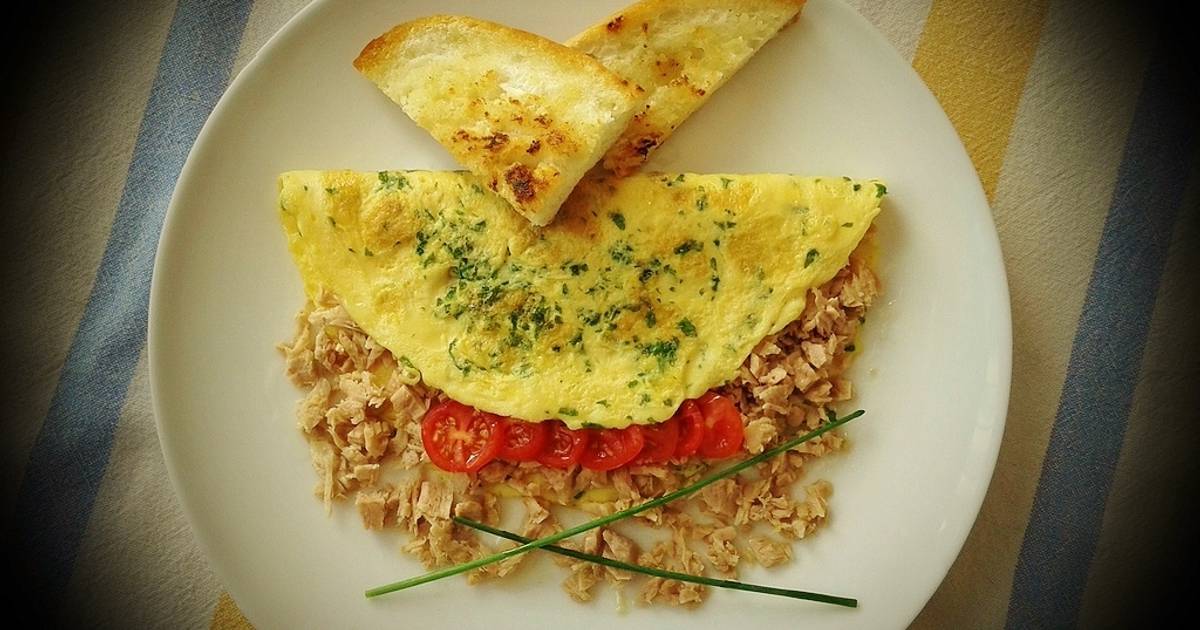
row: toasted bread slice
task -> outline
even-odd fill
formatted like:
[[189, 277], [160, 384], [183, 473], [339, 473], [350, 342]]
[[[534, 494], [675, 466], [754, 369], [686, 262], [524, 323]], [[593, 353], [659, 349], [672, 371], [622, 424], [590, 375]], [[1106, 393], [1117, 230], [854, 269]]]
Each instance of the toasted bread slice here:
[[369, 43], [355, 60], [354, 65], [447, 149], [459, 163], [477, 175], [535, 226], [547, 225], [580, 178], [598, 161], [628, 124], [642, 98], [636, 87], [586, 54], [533, 34], [473, 18], [435, 15], [399, 25]]
[[646, 91], [644, 107], [603, 159], [604, 167], [619, 175], [628, 175], [644, 163], [653, 149], [659, 145], [690, 115], [695, 111], [769, 40], [798, 16], [805, 0], [643, 0], [578, 34], [566, 44], [587, 53], [621, 76], [632, 81]]

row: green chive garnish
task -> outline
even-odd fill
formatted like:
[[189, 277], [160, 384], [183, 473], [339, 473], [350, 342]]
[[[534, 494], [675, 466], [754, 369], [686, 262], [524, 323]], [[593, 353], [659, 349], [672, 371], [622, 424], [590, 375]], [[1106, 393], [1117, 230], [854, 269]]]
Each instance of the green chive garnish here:
[[[857, 599], [818, 593], [751, 584], [730, 580], [705, 577], [631, 564], [601, 556], [585, 553], [554, 545], [545, 545], [542, 550], [577, 559], [617, 569], [661, 578], [736, 590], [782, 596], [796, 599], [826, 603], [853, 608], [857, 607]], [[461, 525], [519, 543], [528, 544], [532, 539], [465, 518], [456, 516], [452, 519]]]
[[864, 410], [858, 410], [840, 419], [830, 410], [830, 422], [812, 431], [736, 464], [685, 487], [655, 499], [532, 541], [511, 549], [464, 563], [367, 590], [364, 595], [370, 598], [410, 588], [477, 569], [537, 549], [545, 547], [571, 537], [640, 513], [692, 494], [707, 486], [774, 457], [853, 420], [864, 414]]

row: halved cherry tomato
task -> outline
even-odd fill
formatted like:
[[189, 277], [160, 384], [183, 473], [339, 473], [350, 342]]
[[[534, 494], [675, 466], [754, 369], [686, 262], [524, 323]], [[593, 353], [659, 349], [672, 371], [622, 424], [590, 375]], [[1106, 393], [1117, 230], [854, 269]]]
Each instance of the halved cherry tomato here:
[[680, 407], [673, 418], [678, 421], [679, 429], [679, 435], [674, 454], [674, 459], [683, 459], [694, 455], [699, 449], [705, 435], [705, 425], [703, 416], [697, 403], [692, 400], [687, 400]]
[[505, 439], [499, 456], [503, 459], [514, 462], [534, 461], [538, 458], [549, 438], [549, 430], [544, 422], [531, 422], [508, 419]]
[[566, 427], [561, 421], [550, 420], [542, 423], [547, 425], [547, 440], [537, 459], [541, 464], [554, 468], [565, 469], [579, 462], [582, 455], [588, 444], [588, 434], [584, 431], [573, 431]]
[[680, 438], [680, 421], [674, 416], [663, 422], [651, 425], [641, 425], [641, 431], [644, 441], [641, 453], [634, 461], [635, 464], [649, 464], [666, 462], [674, 456]]
[[722, 459], [730, 457], [739, 452], [744, 441], [744, 427], [741, 415], [732, 401], [728, 398], [710, 391], [701, 397], [697, 403], [704, 419], [705, 433], [698, 452], [704, 457], [711, 459]]
[[499, 453], [504, 441], [504, 421], [496, 415], [479, 412], [470, 407], [454, 401], [446, 401], [431, 408], [422, 421], [422, 441], [430, 460], [441, 469], [452, 472], [476, 472], [494, 459]]
[[583, 467], [591, 470], [604, 471], [613, 470], [630, 462], [641, 452], [645, 440], [640, 426], [632, 425], [623, 429], [586, 430], [589, 435], [587, 447], [579, 460]]

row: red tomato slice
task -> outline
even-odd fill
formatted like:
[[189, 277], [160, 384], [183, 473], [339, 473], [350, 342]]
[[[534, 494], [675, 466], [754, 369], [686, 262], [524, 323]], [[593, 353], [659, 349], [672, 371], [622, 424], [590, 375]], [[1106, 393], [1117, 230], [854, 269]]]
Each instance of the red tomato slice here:
[[582, 455], [580, 462], [583, 467], [591, 470], [604, 471], [612, 470], [631, 462], [642, 450], [645, 440], [640, 426], [633, 425], [623, 429], [587, 430], [590, 434], [587, 446]]
[[650, 425], [641, 425], [641, 432], [645, 441], [641, 453], [634, 461], [635, 464], [644, 464], [663, 463], [671, 459], [675, 454], [680, 436], [680, 422], [677, 417], [673, 417], [661, 423]]
[[678, 421], [679, 431], [678, 439], [674, 454], [674, 459], [682, 459], [692, 456], [698, 451], [705, 436], [705, 423], [699, 407], [694, 400], [686, 400], [673, 417]]
[[535, 461], [549, 440], [549, 432], [545, 422], [530, 422], [508, 419], [507, 424], [505, 439], [499, 456], [503, 459], [514, 462]]
[[504, 421], [497, 416], [479, 412], [468, 406], [452, 401], [447, 401], [430, 408], [422, 422], [422, 441], [427, 454], [432, 462], [441, 469], [452, 472], [476, 472], [494, 459], [499, 454], [504, 441]]
[[703, 457], [711, 459], [724, 459], [734, 455], [740, 451], [744, 438], [744, 427], [741, 415], [731, 399], [709, 391], [697, 401], [704, 419], [705, 434], [698, 450]]
[[543, 465], [554, 468], [565, 469], [579, 462], [582, 455], [588, 444], [588, 435], [586, 431], [572, 431], [559, 421], [555, 420], [541, 423], [547, 425], [547, 440], [537, 459]]

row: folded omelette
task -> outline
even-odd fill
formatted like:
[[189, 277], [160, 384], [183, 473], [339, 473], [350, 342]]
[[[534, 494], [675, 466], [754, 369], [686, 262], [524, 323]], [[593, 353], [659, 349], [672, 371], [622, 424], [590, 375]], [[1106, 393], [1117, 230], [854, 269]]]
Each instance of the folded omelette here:
[[587, 425], [618, 427], [666, 420], [681, 403], [731, 379], [758, 342], [796, 319], [804, 308], [808, 290], [829, 280], [841, 269], [879, 211], [886, 187], [879, 181], [777, 175], [639, 174], [623, 179], [584, 179], [549, 227], [533, 227], [470, 173], [411, 171], [295, 171], [280, 176], [280, 216], [292, 254], [310, 298], [323, 288], [333, 292], [365, 333], [421, 372], [424, 382], [460, 402], [497, 414], [528, 420], [560, 419], [573, 429]]

